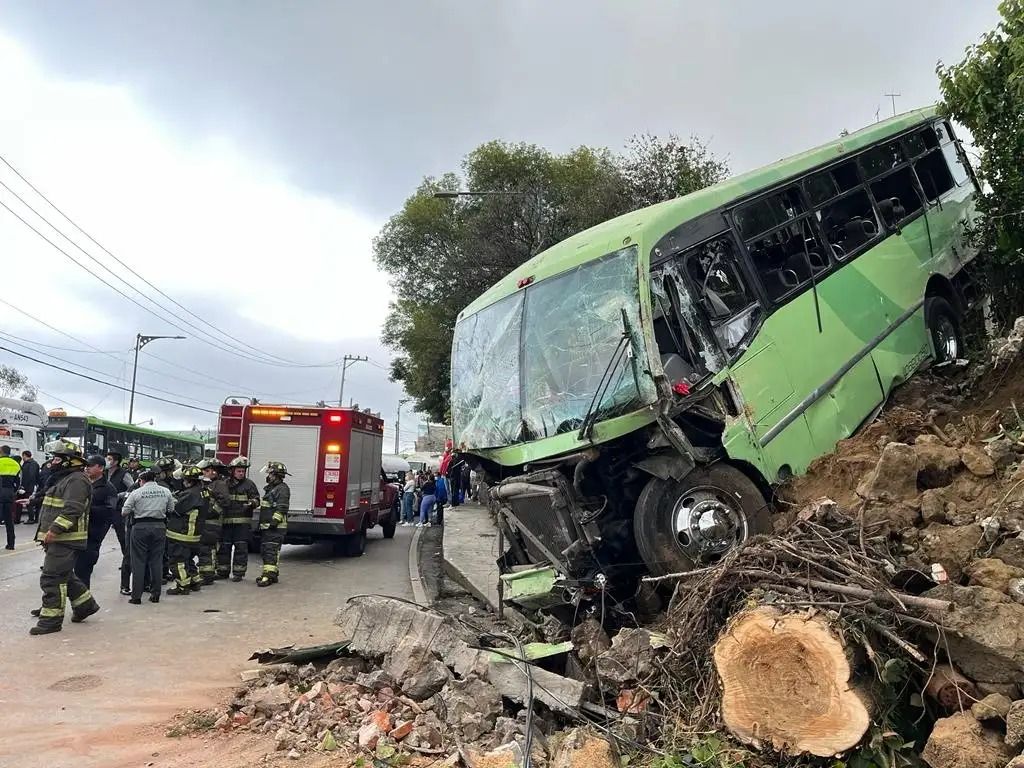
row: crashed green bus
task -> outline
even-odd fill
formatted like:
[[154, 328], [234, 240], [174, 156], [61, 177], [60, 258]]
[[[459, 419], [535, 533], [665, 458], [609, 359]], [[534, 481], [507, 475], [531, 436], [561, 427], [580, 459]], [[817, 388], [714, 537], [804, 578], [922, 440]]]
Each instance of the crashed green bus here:
[[505, 566], [544, 565], [545, 572], [584, 582], [642, 568], [654, 575], [682, 571], [717, 558], [748, 535], [767, 530], [771, 487], [832, 449], [875, 413], [893, 388], [929, 361], [947, 363], [961, 356], [961, 317], [973, 298], [967, 267], [973, 255], [964, 228], [973, 216], [977, 183], [948, 121], [929, 108], [898, 115], [816, 148], [691, 194], [627, 214], [570, 237], [529, 260], [474, 301], [458, 317], [452, 350], [451, 405], [455, 441], [484, 474], [508, 544]]

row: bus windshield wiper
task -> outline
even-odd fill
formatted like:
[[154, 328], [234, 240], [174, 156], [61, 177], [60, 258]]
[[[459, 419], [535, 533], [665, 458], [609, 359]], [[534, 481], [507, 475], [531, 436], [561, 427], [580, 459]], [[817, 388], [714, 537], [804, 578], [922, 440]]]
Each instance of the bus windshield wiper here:
[[612, 379], [612, 375], [619, 367], [624, 356], [628, 355], [632, 361], [631, 369], [633, 373], [635, 384], [639, 393], [639, 379], [636, 369], [635, 356], [632, 351], [632, 334], [625, 308], [621, 308], [623, 331], [609, 358], [609, 361], [599, 381], [594, 394], [582, 421], [578, 436], [578, 440], [585, 440], [591, 436], [596, 419], [598, 407], [603, 401]]

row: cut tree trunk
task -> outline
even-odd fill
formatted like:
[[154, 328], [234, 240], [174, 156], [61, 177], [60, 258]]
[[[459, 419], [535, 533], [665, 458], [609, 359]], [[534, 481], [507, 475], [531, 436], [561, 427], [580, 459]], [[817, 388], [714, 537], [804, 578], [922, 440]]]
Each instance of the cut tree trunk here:
[[760, 749], [767, 747], [791, 755], [809, 754], [825, 757], [839, 754], [855, 746], [862, 738], [870, 725], [872, 700], [851, 681], [852, 668], [847, 648], [823, 618], [805, 613], [785, 613], [772, 607], [755, 607], [734, 616], [714, 647], [714, 662], [722, 683], [722, 716], [727, 729], [740, 741]]

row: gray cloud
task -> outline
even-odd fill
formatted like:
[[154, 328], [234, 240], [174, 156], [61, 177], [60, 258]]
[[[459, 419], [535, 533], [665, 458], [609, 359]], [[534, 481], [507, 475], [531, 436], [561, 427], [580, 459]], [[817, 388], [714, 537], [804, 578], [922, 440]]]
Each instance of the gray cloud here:
[[767, 162], [871, 121], [877, 106], [888, 112], [883, 93], [894, 88], [903, 94], [898, 105], [909, 109], [937, 98], [933, 69], [938, 58], [953, 59], [996, 19], [995, 3], [867, 1], [856, 5], [788, 2], [738, 3], [572, 0], [553, 4], [528, 0], [494, 3], [394, 0], [385, 3], [220, 1], [136, 2], [29, 0], [3, 3], [0, 22], [47, 62], [68, 75], [131, 85], [160, 117], [188, 135], [227, 133], [285, 166], [297, 182], [380, 216], [392, 212], [422, 176], [454, 168], [466, 150], [491, 137], [533, 141], [560, 149], [585, 142], [619, 147], [627, 136], [640, 131], [696, 133], [712, 138], [714, 150], [730, 156], [737, 170]]

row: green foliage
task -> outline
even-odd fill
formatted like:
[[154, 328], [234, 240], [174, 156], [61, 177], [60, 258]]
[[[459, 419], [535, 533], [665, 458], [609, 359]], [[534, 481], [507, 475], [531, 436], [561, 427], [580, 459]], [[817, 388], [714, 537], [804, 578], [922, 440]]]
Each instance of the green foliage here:
[[[531, 257], [571, 235], [622, 213], [696, 190], [725, 178], [728, 165], [714, 157], [702, 141], [643, 136], [634, 138], [621, 156], [603, 148], [580, 147], [560, 156], [533, 144], [492, 141], [475, 148], [464, 160], [461, 174], [449, 173], [437, 178], [426, 178], [398, 212], [385, 225], [373, 243], [377, 265], [389, 274], [396, 298], [392, 304], [381, 340], [398, 352], [391, 369], [392, 380], [401, 381], [419, 410], [440, 421], [449, 421], [449, 359], [456, 314], [489, 287]], [[496, 192], [503, 194], [438, 199], [434, 193], [461, 190]]]
[[998, 26], [966, 49], [965, 57], [960, 63], [947, 67], [940, 62], [937, 68], [944, 108], [948, 115], [969, 129], [980, 152], [975, 164], [984, 191], [977, 202], [981, 218], [973, 235], [979, 250], [978, 265], [992, 298], [997, 322], [1005, 327], [1019, 313], [1024, 300], [1024, 177], [1020, 168], [1020, 158], [1024, 156], [1024, 0], [1004, 0], [998, 5], [1002, 19]]

